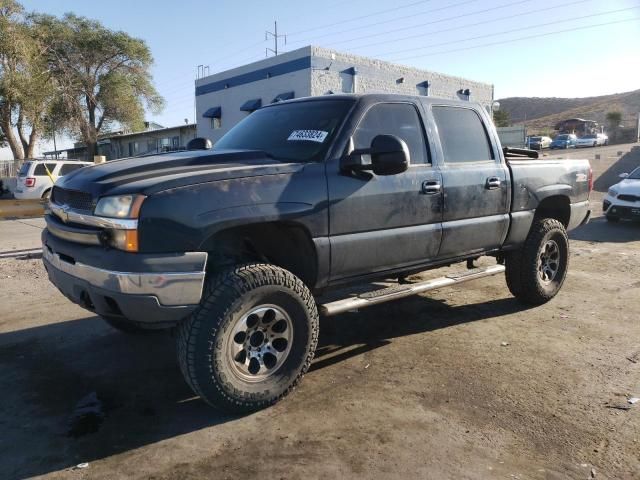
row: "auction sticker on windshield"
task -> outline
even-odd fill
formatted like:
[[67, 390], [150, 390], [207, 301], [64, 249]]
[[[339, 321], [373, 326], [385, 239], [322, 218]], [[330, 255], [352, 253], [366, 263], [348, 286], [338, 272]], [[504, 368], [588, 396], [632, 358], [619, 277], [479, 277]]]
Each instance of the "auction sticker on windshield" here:
[[290, 141], [311, 141], [321, 143], [323, 143], [329, 133], [325, 131], [313, 130], [294, 130], [290, 135], [287, 140]]

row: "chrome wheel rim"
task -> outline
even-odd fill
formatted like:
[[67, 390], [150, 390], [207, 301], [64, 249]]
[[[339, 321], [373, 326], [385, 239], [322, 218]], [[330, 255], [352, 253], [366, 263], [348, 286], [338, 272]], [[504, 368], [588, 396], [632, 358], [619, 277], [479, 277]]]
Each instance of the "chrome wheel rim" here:
[[538, 275], [543, 283], [547, 284], [553, 281], [557, 274], [560, 268], [560, 249], [557, 243], [553, 240], [548, 240], [542, 247], [538, 261]]
[[274, 305], [261, 305], [251, 309], [236, 322], [227, 338], [227, 355], [233, 372], [238, 378], [247, 382], [260, 382], [273, 375], [283, 364], [290, 353], [293, 337], [293, 326], [290, 316], [282, 309]]

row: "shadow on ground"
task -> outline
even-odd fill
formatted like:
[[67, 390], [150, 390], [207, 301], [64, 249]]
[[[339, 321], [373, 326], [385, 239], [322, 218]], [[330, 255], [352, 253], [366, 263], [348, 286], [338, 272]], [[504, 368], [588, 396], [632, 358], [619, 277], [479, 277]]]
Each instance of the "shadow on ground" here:
[[625, 154], [605, 171], [598, 176], [597, 177], [594, 183], [594, 190], [601, 192], [606, 192], [609, 187], [621, 181], [618, 174], [625, 173], [629, 173], [640, 165], [640, 147], [634, 146], [631, 151], [630, 151]]
[[616, 223], [608, 222], [604, 217], [600, 217], [572, 231], [569, 235], [570, 239], [583, 241], [594, 242], [625, 243], [629, 242], [640, 241], [640, 222], [622, 221]]
[[[97, 316], [0, 334], [0, 420], [0, 477], [21, 479], [69, 468], [81, 462], [90, 462], [202, 429], [215, 426], [235, 419], [208, 406], [193, 394], [184, 381], [176, 364], [173, 338], [165, 333], [142, 336], [126, 336], [109, 328]], [[320, 342], [312, 372], [389, 343], [394, 338], [510, 314], [524, 309], [512, 298], [483, 303], [453, 307], [437, 300], [416, 297], [367, 309], [357, 314], [350, 313], [322, 320]], [[70, 435], [70, 420], [79, 400], [92, 395], [100, 400], [105, 417], [94, 433]]]

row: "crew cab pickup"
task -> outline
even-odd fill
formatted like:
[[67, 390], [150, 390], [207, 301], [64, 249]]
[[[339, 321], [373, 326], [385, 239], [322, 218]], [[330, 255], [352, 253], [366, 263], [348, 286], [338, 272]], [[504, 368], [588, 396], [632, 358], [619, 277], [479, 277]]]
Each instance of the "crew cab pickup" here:
[[[541, 304], [556, 296], [566, 278], [569, 256], [568, 231], [588, 221], [592, 172], [587, 160], [537, 160], [537, 152], [502, 149], [490, 117], [479, 104], [426, 97], [369, 94], [365, 95], [332, 95], [282, 102], [257, 110], [233, 128], [213, 146], [204, 139], [194, 139], [191, 150], [113, 161], [79, 170], [61, 179], [53, 189], [43, 235], [43, 260], [51, 281], [72, 301], [96, 313], [116, 328], [127, 332], [176, 327], [178, 360], [187, 383], [209, 404], [232, 411], [251, 411], [272, 404], [289, 392], [309, 368], [318, 339], [320, 315], [332, 315], [494, 274], [505, 273], [508, 289], [524, 303]], [[329, 288], [336, 292], [379, 279], [402, 279], [410, 273], [466, 261], [462, 273], [323, 301]], [[497, 264], [482, 268], [472, 265], [479, 256], [494, 256]]]

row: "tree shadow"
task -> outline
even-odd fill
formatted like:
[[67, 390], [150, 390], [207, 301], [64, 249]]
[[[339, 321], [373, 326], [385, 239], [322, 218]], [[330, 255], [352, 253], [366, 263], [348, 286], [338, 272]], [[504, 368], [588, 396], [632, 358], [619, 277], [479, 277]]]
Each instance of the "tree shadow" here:
[[[145, 336], [127, 336], [110, 328], [98, 317], [56, 323], [0, 334], [0, 430], [0, 477], [11, 479], [27, 478], [69, 468], [81, 462], [91, 462], [237, 419], [210, 407], [194, 395], [183, 379], [175, 360], [174, 338], [163, 332]], [[356, 314], [348, 313], [321, 320], [321, 337], [312, 372], [387, 344], [394, 338], [446, 328], [454, 325], [506, 315], [523, 310], [523, 306], [511, 298], [470, 305], [452, 307], [441, 301], [419, 296], [366, 309]], [[101, 402], [105, 417], [96, 432], [72, 437], [69, 433], [69, 423], [79, 400], [94, 392]]]

